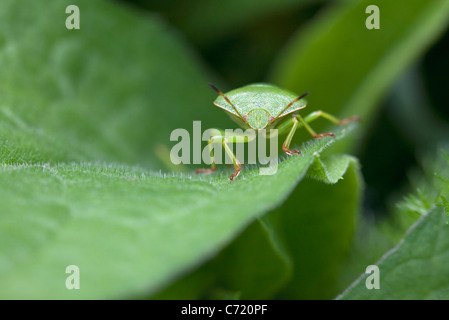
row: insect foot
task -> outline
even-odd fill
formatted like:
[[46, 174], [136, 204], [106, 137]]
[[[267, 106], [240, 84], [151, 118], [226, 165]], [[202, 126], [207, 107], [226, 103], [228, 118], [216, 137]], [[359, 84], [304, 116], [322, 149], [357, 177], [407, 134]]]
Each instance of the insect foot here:
[[210, 174], [214, 172], [215, 170], [216, 172], [216, 166], [215, 168], [209, 169], [203, 169], [205, 168], [197, 169], [195, 172], [195, 174], [203, 173], [204, 174]]
[[331, 138], [335, 138], [335, 134], [331, 132], [327, 132], [329, 133], [325, 133], [317, 134], [313, 135], [313, 138], [322, 138], [328, 136], [333, 137]]
[[360, 117], [358, 116], [353, 116], [340, 120], [338, 124], [341, 125], [345, 125], [351, 122], [356, 121], [360, 121]]
[[295, 154], [300, 155], [302, 154], [300, 150], [292, 150], [288, 149], [284, 144], [282, 147], [282, 148], [284, 152], [288, 155], [290, 155], [290, 156]]
[[236, 170], [230, 177], [230, 182], [232, 183], [235, 178], [237, 178], [241, 170], [242, 166], [241, 167], [240, 163], [236, 169]]

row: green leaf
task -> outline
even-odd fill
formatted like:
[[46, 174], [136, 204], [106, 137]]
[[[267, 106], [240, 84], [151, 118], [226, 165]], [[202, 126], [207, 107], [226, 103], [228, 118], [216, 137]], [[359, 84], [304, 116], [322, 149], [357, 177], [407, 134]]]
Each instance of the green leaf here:
[[[347, 258], [352, 242], [359, 211], [362, 188], [362, 180], [357, 160], [349, 156], [341, 155], [317, 160], [307, 174], [314, 179], [305, 179], [282, 205], [279, 209], [283, 222], [283, 232], [287, 249], [290, 254], [294, 268], [293, 276], [287, 287], [280, 293], [279, 297], [285, 299], [324, 299], [333, 297], [338, 291], [338, 279], [343, 261]], [[316, 168], [321, 168], [322, 172], [317, 171]], [[323, 184], [323, 180], [328, 184]]]
[[345, 262], [343, 267], [344, 271], [340, 278], [341, 288], [347, 288], [361, 272], [369, 265], [373, 265], [387, 252], [403, 241], [404, 236], [413, 224], [420, 218], [428, 213], [432, 208], [439, 207], [444, 207], [447, 213], [449, 208], [448, 204], [445, 200], [449, 193], [449, 180], [445, 178], [449, 176], [449, 160], [446, 156], [446, 151], [442, 150], [438, 150], [438, 152], [433, 151], [426, 155], [421, 161], [421, 166], [420, 171], [416, 170], [410, 175], [411, 179], [411, 189], [417, 191], [404, 197], [392, 207], [389, 215], [382, 218], [378, 218], [366, 215], [363, 217], [357, 233], [351, 253], [350, 258]]
[[[440, 0], [423, 1], [419, 0], [378, 0], [374, 1], [365, 0], [361, 1], [345, 1], [335, 5], [312, 21], [308, 28], [301, 29], [275, 63], [271, 76], [272, 81], [280, 86], [296, 92], [310, 91], [314, 95], [309, 97], [310, 107], [332, 113], [347, 116], [355, 114], [362, 118], [362, 127], [367, 126], [374, 114], [377, 103], [393, 82], [412, 62], [416, 60], [447, 26], [449, 19], [449, 2]], [[377, 5], [380, 10], [380, 29], [368, 30], [365, 26], [365, 21], [369, 15], [364, 10], [370, 5]]]
[[406, 236], [394, 249], [389, 252], [377, 263], [380, 273], [380, 289], [367, 289], [365, 284], [368, 274], [364, 274], [341, 295], [337, 299], [405, 299], [409, 300], [436, 299], [449, 299], [449, 270], [447, 266], [449, 262], [449, 226], [446, 222], [445, 210], [441, 208], [434, 208], [411, 228]]
[[[225, 252], [226, 260], [238, 262], [219, 273], [229, 279], [223, 286], [228, 289], [241, 290], [241, 299], [252, 299], [271, 298], [283, 287], [287, 286], [280, 294], [280, 298], [321, 298], [326, 295], [332, 297], [336, 289], [332, 287], [338, 276], [338, 268], [350, 247], [359, 206], [359, 196], [361, 187], [360, 174], [357, 160], [344, 154], [321, 160], [317, 155], [306, 176], [315, 177], [314, 168], [322, 167], [328, 175], [318, 176], [319, 183], [308, 179], [303, 180], [279, 209], [273, 211], [248, 228]], [[316, 199], [325, 199], [323, 206], [318, 205]], [[333, 186], [325, 186], [322, 181]], [[342, 227], [335, 229], [335, 224]], [[268, 240], [269, 244], [264, 243]]]
[[[315, 158], [311, 155], [333, 142], [326, 139], [317, 141], [304, 148], [304, 157], [292, 157], [280, 163], [278, 173], [271, 176], [260, 176], [257, 169], [244, 171], [234, 184], [229, 183], [227, 174], [223, 174], [213, 180], [187, 177], [162, 177], [143, 170], [103, 164], [15, 165], [4, 164], [1, 170], [0, 181], [2, 200], [0, 206], [1, 217], [0, 224], [0, 281], [2, 285], [0, 292], [1, 298], [107, 298], [150, 293], [162, 287], [181, 273], [198, 265], [228, 243], [252, 221], [270, 208], [279, 205], [302, 177]], [[80, 267], [82, 277], [82, 290], [69, 291], [65, 287], [65, 267], [74, 264]]]
[[[360, 231], [356, 241], [355, 248], [352, 253], [351, 258], [347, 263], [345, 275], [346, 288], [349, 283], [348, 279], [353, 280], [366, 266], [374, 264], [386, 251], [397, 245], [399, 246], [391, 251], [395, 251], [408, 239], [403, 237], [409, 228], [420, 218], [436, 208], [441, 207], [447, 212], [448, 208], [446, 199], [449, 189], [449, 180], [445, 178], [449, 172], [449, 161], [446, 151], [441, 150], [437, 153], [431, 152], [421, 161], [422, 165], [422, 172], [418, 174], [414, 173], [411, 183], [416, 190], [416, 194], [411, 194], [400, 201], [390, 218], [374, 225], [365, 223], [364, 229]], [[438, 277], [443, 275], [438, 274], [438, 270], [433, 268], [428, 268], [429, 277]], [[448, 224], [447, 214], [442, 218], [444, 223]], [[422, 237], [419, 241], [427, 241], [427, 238]], [[414, 232], [412, 227], [408, 233]], [[383, 252], [379, 252], [384, 248]]]
[[318, 158], [311, 167], [307, 173], [308, 177], [310, 177], [323, 182], [331, 184], [334, 184], [338, 182], [338, 180], [343, 179], [343, 174], [347, 171], [349, 164], [356, 164], [357, 160], [351, 156], [343, 155], [332, 155], [325, 158], [324, 162]]
[[274, 294], [284, 285], [289, 278], [292, 268], [291, 261], [279, 231], [279, 216], [271, 213], [256, 220], [249, 226], [229, 245], [213, 259], [156, 295], [152, 299], [202, 299], [206, 298], [217, 299], [224, 299], [228, 297], [222, 293], [234, 292], [238, 294], [238, 299], [262, 299], [273, 298]]
[[[304, 176], [318, 153], [335, 141], [328, 138], [312, 141], [302, 148], [304, 156], [290, 158], [280, 163], [277, 175], [260, 176], [257, 168], [244, 170], [236, 182], [229, 184], [229, 171], [209, 177], [192, 177], [188, 175], [162, 175], [149, 170], [163, 165], [156, 155], [161, 144], [168, 148], [170, 132], [176, 128], [191, 128], [193, 120], [202, 120], [203, 129], [215, 126], [225, 127], [232, 122], [211, 104], [214, 95], [206, 85], [206, 77], [190, 48], [172, 31], [151, 15], [143, 16], [108, 1], [77, 1], [81, 14], [81, 30], [65, 29], [65, 9], [72, 1], [5, 0], [0, 3], [0, 59], [2, 63], [0, 100], [0, 298], [113, 298], [152, 295], [214, 256], [255, 220], [271, 209], [279, 206]], [[68, 265], [76, 265], [80, 268], [81, 290], [67, 290], [65, 285]], [[339, 140], [348, 130], [336, 131]]]

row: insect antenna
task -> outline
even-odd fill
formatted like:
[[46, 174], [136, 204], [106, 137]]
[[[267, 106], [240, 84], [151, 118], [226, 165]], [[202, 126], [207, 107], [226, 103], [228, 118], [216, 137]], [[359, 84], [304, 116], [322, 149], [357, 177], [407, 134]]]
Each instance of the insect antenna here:
[[300, 100], [310, 94], [310, 92], [307, 92], [303, 94], [291, 102], [280, 112], [276, 118], [273, 119], [276, 119], [284, 112], [296, 102]]
[[240, 113], [231, 101], [224, 95], [222, 91], [221, 91], [213, 85], [214, 84], [209, 83], [209, 86], [213, 89], [229, 103], [241, 119], [246, 122], [246, 120]]

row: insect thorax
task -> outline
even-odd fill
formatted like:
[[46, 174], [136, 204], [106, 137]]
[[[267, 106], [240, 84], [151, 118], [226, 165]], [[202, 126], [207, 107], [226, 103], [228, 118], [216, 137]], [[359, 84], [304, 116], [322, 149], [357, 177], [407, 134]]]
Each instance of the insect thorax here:
[[266, 110], [261, 108], [257, 108], [250, 111], [247, 116], [246, 120], [251, 127], [256, 130], [262, 129], [266, 127], [270, 121], [270, 115]]

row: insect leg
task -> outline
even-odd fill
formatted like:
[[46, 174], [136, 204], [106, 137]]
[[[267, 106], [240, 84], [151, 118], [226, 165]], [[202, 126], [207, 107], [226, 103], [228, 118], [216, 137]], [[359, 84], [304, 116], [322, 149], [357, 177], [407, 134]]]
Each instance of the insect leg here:
[[354, 116], [347, 118], [341, 120], [328, 113], [321, 111], [315, 111], [310, 114], [303, 119], [299, 114], [294, 115], [301, 121], [301, 122], [310, 134], [315, 138], [320, 138], [328, 136], [335, 137], [334, 133], [331, 132], [318, 134], [312, 129], [308, 123], [312, 122], [320, 117], [322, 117], [338, 125], [343, 125], [349, 123], [353, 121], [358, 121], [360, 117]]
[[195, 171], [195, 174], [202, 173], [206, 174], [210, 174], [216, 171], [217, 167], [214, 156], [214, 152], [213, 150], [212, 143], [217, 142], [214, 136], [208, 142], [209, 153], [211, 158], [211, 168], [209, 169], [202, 168]]
[[[313, 138], [321, 138], [327, 136], [335, 137], [334, 133], [330, 132], [318, 134], [315, 132], [307, 122], [306, 120], [302, 118], [299, 114], [295, 114], [294, 117], [298, 118], [304, 126], [309, 133], [310, 133]], [[309, 119], [309, 121], [313, 121], [315, 119]]]
[[241, 170], [242, 166], [240, 162], [232, 151], [226, 143], [246, 143], [255, 139], [255, 135], [250, 135], [250, 136], [243, 134], [244, 135], [237, 134], [227, 135], [217, 130], [217, 135], [214, 136], [208, 141], [209, 149], [211, 152], [211, 169], [200, 169], [196, 170], [195, 174], [202, 173], [209, 174], [215, 171], [217, 168], [215, 160], [213, 153], [212, 143], [221, 143], [221, 144], [225, 151], [232, 160], [235, 168], [235, 172], [230, 176], [230, 182], [232, 182], [239, 174]]
[[232, 151], [227, 144], [228, 143], [247, 143], [254, 140], [256, 138], [256, 134], [242, 134], [232, 133], [234, 134], [227, 135], [223, 138], [222, 143], [223, 147], [228, 155], [232, 160], [235, 168], [235, 172], [230, 176], [230, 182], [232, 182], [239, 174], [241, 170], [242, 166], [240, 162]]
[[225, 150], [228, 155], [232, 160], [235, 168], [235, 172], [230, 176], [230, 182], [231, 182], [238, 176], [240, 172], [242, 167], [241, 164], [235, 155], [232, 151], [227, 144], [228, 140], [225, 138], [224, 140], [223, 138], [222, 144]]
[[354, 116], [346, 118], [341, 120], [335, 117], [328, 113], [321, 111], [315, 111], [310, 114], [306, 117], [304, 118], [305, 122], [309, 123], [319, 118], [320, 117], [322, 117], [338, 125], [344, 125], [349, 123], [353, 121], [358, 121], [359, 117], [358, 116]]

